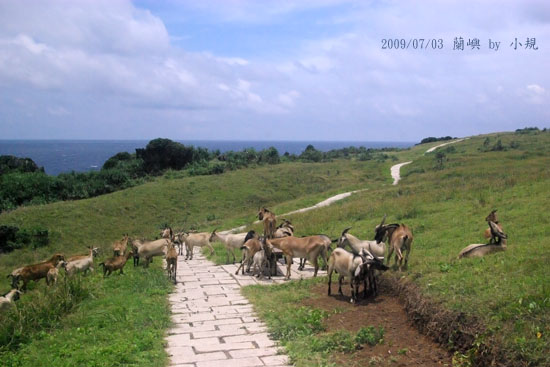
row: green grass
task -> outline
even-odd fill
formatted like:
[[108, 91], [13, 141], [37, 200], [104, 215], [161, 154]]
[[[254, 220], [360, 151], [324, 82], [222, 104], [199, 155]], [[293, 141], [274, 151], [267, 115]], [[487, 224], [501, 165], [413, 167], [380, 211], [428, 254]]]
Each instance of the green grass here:
[[269, 287], [258, 285], [243, 287], [243, 293], [254, 305], [262, 320], [267, 324], [271, 336], [279, 341], [289, 355], [291, 362], [298, 366], [326, 366], [331, 364], [331, 354], [335, 352], [351, 353], [358, 349], [364, 344], [373, 345], [383, 342], [384, 329], [372, 327], [361, 327], [357, 333], [351, 333], [346, 330], [338, 330], [326, 333], [326, 320], [331, 313], [314, 307], [300, 306], [300, 301], [312, 297], [310, 290], [313, 285], [326, 282], [325, 278], [313, 278]]
[[52, 289], [36, 289], [32, 295], [23, 295], [15, 308], [0, 316], [3, 327], [0, 331], [0, 356], [5, 366], [117, 366], [128, 365], [139, 366], [162, 365], [168, 361], [163, 349], [163, 338], [166, 328], [170, 325], [169, 308], [166, 296], [171, 289], [171, 285], [159, 265], [146, 269], [139, 268], [133, 269], [129, 265], [124, 275], [115, 274], [105, 279], [99, 274], [82, 277], [78, 276], [68, 281], [63, 275]]

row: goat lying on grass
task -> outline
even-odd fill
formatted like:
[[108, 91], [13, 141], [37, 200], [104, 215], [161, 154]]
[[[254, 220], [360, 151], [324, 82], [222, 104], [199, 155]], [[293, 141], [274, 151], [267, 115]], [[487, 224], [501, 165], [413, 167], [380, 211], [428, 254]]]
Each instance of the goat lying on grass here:
[[23, 282], [22, 290], [26, 290], [27, 284], [30, 280], [34, 280], [36, 282], [41, 279], [46, 277], [49, 270], [56, 267], [58, 263], [65, 260], [64, 255], [58, 253], [53, 255], [49, 260], [36, 264], [26, 266], [22, 268], [14, 281], [17, 288], [17, 286], [20, 280], [24, 281]]
[[99, 264], [99, 266], [103, 266], [104, 277], [110, 275], [113, 271], [120, 270], [120, 274], [123, 274], [123, 269], [129, 257], [134, 253], [130, 250], [124, 255], [110, 258]]
[[19, 300], [19, 295], [23, 293], [17, 289], [13, 288], [15, 289], [11, 289], [6, 295], [0, 297], [0, 312], [2, 312], [6, 311], [9, 307], [13, 305], [14, 301]]
[[[387, 259], [387, 265], [390, 261], [394, 250], [396, 252], [395, 261], [395, 266], [399, 260], [399, 271], [402, 271], [403, 260], [404, 258], [405, 268], [408, 264], [408, 259], [412, 246], [413, 237], [412, 232], [405, 224], [400, 224], [396, 223], [392, 224], [384, 225], [386, 218], [386, 214], [381, 223], [375, 229], [375, 239], [378, 244], [382, 242], [387, 236], [389, 249]], [[405, 256], [403, 256], [403, 252], [405, 252]]]
[[497, 224], [489, 220], [489, 225], [492, 233], [492, 237], [488, 244], [472, 244], [466, 247], [459, 252], [458, 258], [473, 257], [482, 257], [488, 254], [507, 250], [507, 235], [502, 232]]

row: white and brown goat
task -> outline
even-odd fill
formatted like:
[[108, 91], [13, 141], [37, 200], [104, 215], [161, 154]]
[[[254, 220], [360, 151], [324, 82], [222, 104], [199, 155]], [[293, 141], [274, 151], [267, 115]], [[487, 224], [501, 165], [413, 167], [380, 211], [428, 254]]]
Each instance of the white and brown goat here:
[[402, 271], [403, 259], [406, 268], [408, 264], [408, 260], [412, 247], [413, 236], [411, 229], [404, 224], [399, 224], [397, 223], [385, 225], [386, 215], [385, 215], [382, 221], [375, 229], [375, 239], [378, 244], [382, 242], [387, 237], [388, 249], [387, 264], [389, 264], [394, 250], [396, 254], [395, 259], [395, 265], [399, 260], [399, 271]]
[[507, 235], [502, 232], [500, 228], [495, 222], [489, 221], [489, 225], [491, 230], [491, 240], [486, 244], [472, 244], [468, 246], [461, 250], [458, 256], [458, 259], [468, 257], [468, 258], [477, 257], [482, 257], [489, 254], [497, 252], [504, 251], [507, 249]]
[[4, 312], [10, 307], [14, 304], [15, 301], [19, 299], [20, 294], [22, 294], [22, 292], [15, 288], [13, 288], [7, 293], [4, 296], [0, 296], [0, 312]]

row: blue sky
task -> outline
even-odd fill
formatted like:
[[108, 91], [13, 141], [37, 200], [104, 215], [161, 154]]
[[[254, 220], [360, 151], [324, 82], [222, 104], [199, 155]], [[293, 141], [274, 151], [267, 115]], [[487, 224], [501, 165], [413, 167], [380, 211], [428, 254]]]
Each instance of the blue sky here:
[[[170, 1], [89, 0], [23, 1], [0, 0], [0, 139], [150, 139], [158, 137], [181, 139], [416, 141], [428, 136], [465, 136], [530, 126], [550, 127], [550, 1], [500, 1], [419, 0], [415, 1], [280, 0]], [[381, 49], [383, 39], [442, 39], [443, 49], [405, 50]], [[453, 50], [453, 40], [479, 38], [480, 50]], [[509, 47], [516, 38], [524, 45], [527, 38], [535, 38], [538, 50]], [[499, 51], [489, 49], [489, 41], [499, 42]]]

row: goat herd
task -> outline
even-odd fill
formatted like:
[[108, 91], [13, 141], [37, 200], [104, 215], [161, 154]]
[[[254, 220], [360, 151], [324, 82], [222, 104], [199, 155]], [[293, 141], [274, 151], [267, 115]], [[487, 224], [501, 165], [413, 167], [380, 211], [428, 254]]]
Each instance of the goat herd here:
[[[228, 263], [230, 254], [236, 261], [235, 250], [242, 249], [242, 261], [235, 274], [242, 270], [243, 275], [246, 269], [261, 278], [266, 272], [269, 277], [276, 271], [276, 261], [278, 256], [284, 257], [286, 265], [286, 280], [290, 279], [292, 258], [300, 258], [299, 270], [304, 269], [306, 259], [313, 265], [315, 277], [319, 268], [319, 257], [323, 258], [328, 267], [328, 295], [331, 295], [331, 278], [334, 271], [338, 273], [339, 292], [342, 296], [342, 280], [349, 277], [351, 289], [351, 302], [357, 302], [361, 282], [364, 288], [364, 298], [369, 291], [375, 297], [377, 293], [376, 272], [389, 269], [384, 263], [386, 251], [385, 239], [388, 243], [387, 264], [395, 251], [395, 263], [401, 272], [403, 265], [407, 266], [413, 239], [412, 231], [404, 224], [385, 224], [386, 215], [375, 229], [374, 241], [361, 240], [349, 233], [351, 227], [344, 229], [339, 238], [334, 240], [325, 235], [318, 235], [299, 237], [294, 236], [295, 229], [290, 221], [283, 219], [280, 225], [276, 226], [275, 214], [263, 207], [257, 215], [263, 223], [263, 236], [259, 236], [253, 231], [242, 233], [203, 232], [198, 233], [179, 232], [175, 234], [169, 226], [161, 232], [161, 239], [150, 241], [132, 239], [127, 235], [113, 244], [113, 256], [99, 264], [103, 269], [104, 277], [119, 269], [121, 275], [127, 261], [132, 255], [134, 262], [134, 266], [138, 266], [140, 259], [144, 260], [144, 267], [148, 267], [154, 256], [164, 256], [166, 261], [168, 276], [176, 284], [177, 261], [178, 255], [183, 255], [183, 247], [186, 249], [185, 260], [192, 260], [194, 247], [206, 247], [214, 254], [211, 242], [221, 242], [225, 246]], [[64, 268], [67, 276], [93, 271], [94, 259], [98, 253], [98, 248], [90, 247], [88, 253], [65, 258], [64, 254], [56, 253], [47, 261], [18, 268], [8, 275], [11, 280], [12, 289], [5, 295], [0, 298], [0, 311], [12, 304], [27, 287], [29, 281], [45, 278], [48, 286], [56, 283], [60, 268]], [[469, 245], [460, 252], [459, 257], [479, 257], [493, 252], [506, 250], [506, 237], [493, 209], [486, 219], [489, 225], [484, 235], [490, 239], [489, 243]], [[333, 251], [330, 245], [337, 241], [337, 247]], [[344, 249], [349, 246], [350, 252]], [[21, 280], [24, 284], [19, 288]]]

